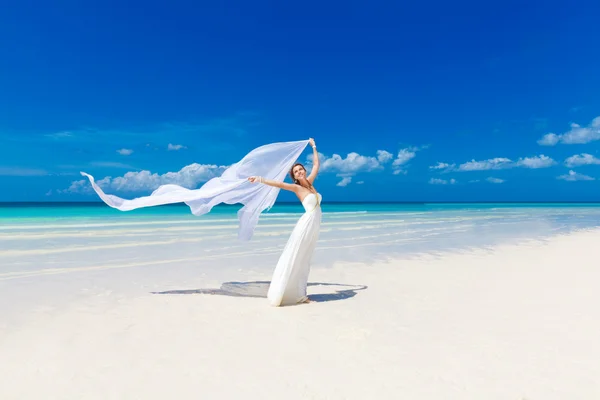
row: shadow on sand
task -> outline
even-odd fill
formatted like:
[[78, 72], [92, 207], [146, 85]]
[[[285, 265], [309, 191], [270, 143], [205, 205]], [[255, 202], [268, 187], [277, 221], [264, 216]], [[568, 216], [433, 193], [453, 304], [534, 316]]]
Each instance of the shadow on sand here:
[[[222, 284], [220, 289], [201, 289], [173, 290], [158, 292], [151, 292], [154, 294], [199, 294], [220, 295], [238, 297], [249, 297], [266, 298], [270, 282], [268, 281], [253, 281], [249, 282], [226, 282]], [[314, 282], [308, 284], [309, 287], [314, 286], [331, 286], [339, 288], [348, 288], [346, 289], [333, 289], [333, 292], [327, 293], [309, 294], [309, 300], [316, 302], [325, 302], [330, 301], [343, 300], [354, 297], [357, 291], [368, 289], [366, 285], [354, 285], [330, 283], [320, 283]]]

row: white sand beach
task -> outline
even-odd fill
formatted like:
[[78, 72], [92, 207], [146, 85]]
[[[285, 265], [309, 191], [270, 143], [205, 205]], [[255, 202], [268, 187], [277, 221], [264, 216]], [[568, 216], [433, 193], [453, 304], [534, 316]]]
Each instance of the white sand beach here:
[[[499, 245], [486, 249], [429, 253], [372, 262], [339, 262], [331, 266], [315, 264], [308, 282], [329, 284], [309, 286], [312, 304], [279, 308], [269, 307], [265, 298], [196, 293], [196, 289], [217, 288], [228, 279], [242, 282], [269, 281], [269, 269], [233, 270], [221, 279], [180, 282], [165, 280], [164, 285], [126, 295], [117, 289], [92, 291], [86, 296], [76, 296], [61, 305], [37, 306], [23, 318], [0, 330], [0, 399], [170, 399], [187, 398], [218, 399], [520, 399], [600, 399], [600, 270], [598, 261], [600, 230], [584, 230], [543, 240], [525, 240], [518, 244]], [[11, 279], [4, 273], [2, 302], [8, 302], [71, 287], [77, 282], [93, 286], [94, 271], [63, 275], [47, 273], [56, 280], [42, 284], [32, 278]], [[230, 293], [260, 294], [266, 284], [230, 284]], [[117, 259], [112, 260], [113, 273], [122, 279], [124, 271], [144, 275], [151, 270], [120, 268]], [[174, 293], [151, 293], [158, 289]]]

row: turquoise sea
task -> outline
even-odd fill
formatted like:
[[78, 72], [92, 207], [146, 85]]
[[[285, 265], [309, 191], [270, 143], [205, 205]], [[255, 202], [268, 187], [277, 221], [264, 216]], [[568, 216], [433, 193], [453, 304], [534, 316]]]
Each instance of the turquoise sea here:
[[[116, 254], [127, 246], [136, 247], [138, 252], [144, 247], [144, 238], [151, 237], [158, 248], [168, 246], [155, 243], [173, 243], [178, 252], [198, 255], [208, 251], [213, 255], [222, 251], [225, 259], [230, 248], [281, 248], [303, 210], [299, 203], [278, 203], [271, 209], [262, 214], [253, 238], [250, 242], [237, 241], [237, 211], [241, 205], [220, 205], [204, 216], [193, 216], [186, 205], [181, 204], [146, 208], [125, 212], [113, 209], [100, 202], [86, 203], [0, 203], [0, 262], [0, 272], [12, 263], [5, 257], [68, 253], [83, 248], [115, 249], [112, 254]], [[360, 261], [417, 253], [486, 246], [502, 242], [513, 242], [527, 238], [538, 239], [578, 229], [587, 229], [600, 226], [600, 203], [324, 203], [322, 228], [315, 262], [332, 263], [337, 260], [349, 259]], [[190, 247], [190, 240], [199, 242]]]
[[[127, 212], [118, 211], [100, 203], [0, 203], [0, 280], [29, 276], [52, 266], [57, 273], [75, 266], [84, 270], [101, 261], [106, 265], [133, 260], [170, 261], [166, 254], [197, 260], [205, 255], [210, 256], [212, 266], [219, 265], [221, 270], [235, 264], [233, 259], [259, 257], [267, 270], [272, 266], [303, 209], [299, 203], [278, 203], [270, 210], [262, 214], [252, 240], [245, 243], [237, 239], [237, 212], [239, 205], [216, 207], [206, 215], [194, 216], [184, 204], [145, 208]], [[488, 246], [500, 243], [513, 243], [528, 239], [542, 239], [553, 235], [600, 226], [600, 203], [324, 203], [322, 226], [314, 263], [327, 266], [339, 261], [367, 262], [419, 254]]]
[[[37, 203], [0, 203], [0, 220], [4, 222], [8, 220], [23, 223], [32, 222], [37, 219], [42, 220], [77, 218], [170, 218], [189, 217], [198, 218], [190, 215], [189, 208], [183, 204], [179, 204], [144, 208], [126, 212], [122, 212], [111, 208], [100, 202], [69, 202], [61, 203], [53, 202]], [[426, 212], [434, 213], [453, 212], [501, 212], [511, 210], [537, 212], [545, 210], [562, 214], [572, 212], [579, 215], [582, 211], [592, 214], [600, 210], [600, 202], [596, 203], [496, 203], [380, 203], [324, 202], [323, 211], [327, 213], [360, 212], [377, 214], [382, 212], [403, 213]], [[302, 211], [301, 204], [296, 203], [276, 203], [273, 208], [265, 212], [265, 214], [288, 213], [298, 213]], [[199, 218], [209, 218], [219, 216], [234, 215], [241, 206], [235, 205], [220, 205], [213, 208], [211, 212]]]

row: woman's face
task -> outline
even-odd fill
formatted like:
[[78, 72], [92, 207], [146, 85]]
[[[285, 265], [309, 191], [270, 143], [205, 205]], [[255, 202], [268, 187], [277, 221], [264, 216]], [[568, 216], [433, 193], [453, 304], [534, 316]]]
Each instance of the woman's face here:
[[300, 165], [298, 165], [294, 167], [293, 172], [294, 177], [296, 180], [300, 180], [304, 178], [305, 178], [306, 171], [304, 167]]

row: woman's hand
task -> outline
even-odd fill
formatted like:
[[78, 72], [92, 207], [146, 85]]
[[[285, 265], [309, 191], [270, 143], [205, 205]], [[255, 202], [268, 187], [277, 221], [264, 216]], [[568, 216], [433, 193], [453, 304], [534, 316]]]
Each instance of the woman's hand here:
[[248, 181], [252, 182], [250, 183], [255, 183], [260, 182], [261, 178], [257, 176], [250, 176], [252, 177], [248, 177]]
[[315, 141], [313, 138], [309, 138], [309, 144], [313, 147], [315, 147], [316, 146]]

